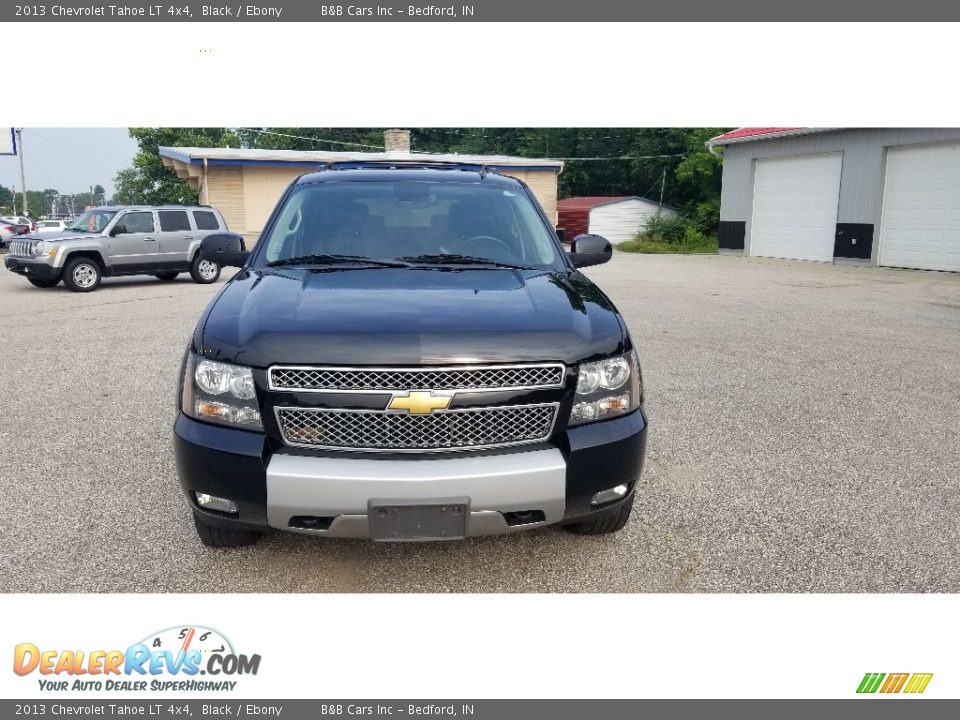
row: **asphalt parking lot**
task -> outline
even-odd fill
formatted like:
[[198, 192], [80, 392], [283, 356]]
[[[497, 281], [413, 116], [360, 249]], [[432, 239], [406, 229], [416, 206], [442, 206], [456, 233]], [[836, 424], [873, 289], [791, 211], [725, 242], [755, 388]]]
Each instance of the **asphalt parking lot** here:
[[213, 551], [200, 545], [176, 480], [171, 443], [178, 364], [201, 309], [220, 286], [196, 286], [185, 274], [171, 284], [147, 278], [105, 280], [99, 291], [86, 295], [34, 288], [21, 278], [0, 269], [0, 378], [0, 487], [5, 495], [0, 520], [0, 586], [7, 592], [433, 591], [706, 592], [960, 592], [960, 275], [723, 256], [639, 256], [618, 254], [611, 263], [588, 271], [622, 310], [641, 349], [651, 425], [648, 460], [631, 523], [621, 534], [591, 539], [549, 528], [526, 534], [441, 544], [391, 545], [274, 533], [252, 548]]

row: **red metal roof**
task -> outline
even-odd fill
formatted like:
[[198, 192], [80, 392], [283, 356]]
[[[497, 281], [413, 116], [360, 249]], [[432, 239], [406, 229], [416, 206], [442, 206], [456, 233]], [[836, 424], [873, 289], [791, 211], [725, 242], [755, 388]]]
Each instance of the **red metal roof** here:
[[569, 198], [559, 201], [557, 206], [558, 210], [562, 210], [589, 209], [596, 206], [628, 199], [632, 199], [633, 196], [584, 196]]
[[710, 140], [710, 144], [722, 144], [731, 140], [740, 139], [744, 139], [750, 137], [765, 135], [776, 135], [782, 133], [791, 132], [804, 129], [795, 127], [785, 128], [770, 127], [764, 128], [757, 128], [743, 127], [720, 135], [715, 137]]

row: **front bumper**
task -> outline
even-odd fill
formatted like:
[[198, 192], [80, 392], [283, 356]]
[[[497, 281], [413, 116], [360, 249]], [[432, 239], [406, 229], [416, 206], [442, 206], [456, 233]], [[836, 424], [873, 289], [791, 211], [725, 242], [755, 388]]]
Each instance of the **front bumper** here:
[[8, 256], [4, 258], [4, 264], [9, 271], [28, 277], [32, 277], [43, 280], [52, 280], [60, 276], [61, 269], [45, 263], [34, 261], [28, 258]]
[[[175, 451], [180, 482], [194, 511], [210, 524], [250, 529], [274, 528], [333, 537], [369, 537], [368, 502], [377, 500], [437, 502], [465, 498], [470, 502], [467, 536], [502, 534], [556, 523], [580, 520], [624, 502], [633, 494], [642, 469], [646, 446], [647, 422], [642, 409], [621, 418], [568, 429], [548, 444], [490, 451], [439, 455], [378, 456], [317, 452], [280, 446], [264, 434], [213, 426], [180, 414], [175, 425]], [[196, 492], [231, 499], [240, 509], [235, 517], [204, 510], [195, 503]], [[623, 484], [630, 489], [623, 499], [597, 508], [590, 504], [595, 493]], [[306, 528], [297, 523], [304, 515], [319, 520]]]

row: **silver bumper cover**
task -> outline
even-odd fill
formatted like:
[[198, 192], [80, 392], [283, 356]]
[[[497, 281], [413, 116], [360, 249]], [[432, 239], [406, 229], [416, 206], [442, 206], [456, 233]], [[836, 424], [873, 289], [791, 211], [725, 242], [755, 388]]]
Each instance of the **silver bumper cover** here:
[[[311, 457], [278, 453], [271, 458], [267, 470], [267, 515], [269, 524], [278, 529], [336, 537], [365, 538], [370, 536], [367, 513], [370, 500], [421, 500], [434, 503], [439, 500], [468, 498], [471, 510], [467, 524], [467, 536], [500, 534], [558, 522], [565, 512], [566, 464], [560, 450], [551, 448], [526, 452], [468, 457], [397, 460], [354, 458]], [[291, 528], [290, 518], [304, 515], [334, 518], [328, 529]], [[503, 512], [543, 511], [544, 521], [509, 526]]]

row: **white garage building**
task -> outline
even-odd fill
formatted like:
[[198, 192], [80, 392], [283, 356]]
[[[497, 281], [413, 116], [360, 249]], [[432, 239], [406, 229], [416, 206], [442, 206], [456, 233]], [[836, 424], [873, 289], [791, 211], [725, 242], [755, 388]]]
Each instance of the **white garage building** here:
[[742, 251], [746, 255], [832, 262], [836, 258], [860, 258], [878, 265], [936, 270], [960, 271], [960, 129], [741, 128], [714, 138], [708, 144], [712, 151], [723, 148], [724, 165], [721, 203], [720, 248]]
[[588, 233], [600, 235], [614, 243], [630, 240], [642, 229], [649, 218], [658, 214], [668, 217], [676, 215], [676, 211], [654, 200], [633, 196], [583, 196], [564, 199], [557, 204], [558, 227], [564, 228], [565, 240], [570, 241], [579, 234]]

